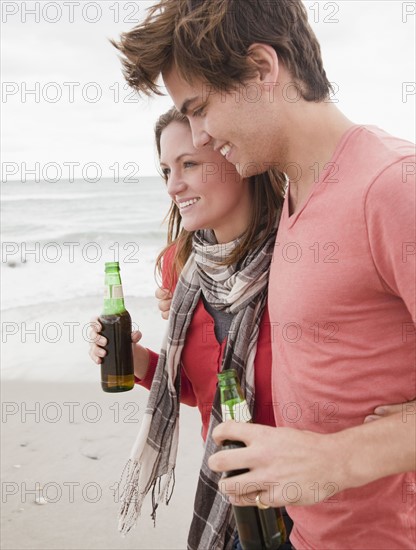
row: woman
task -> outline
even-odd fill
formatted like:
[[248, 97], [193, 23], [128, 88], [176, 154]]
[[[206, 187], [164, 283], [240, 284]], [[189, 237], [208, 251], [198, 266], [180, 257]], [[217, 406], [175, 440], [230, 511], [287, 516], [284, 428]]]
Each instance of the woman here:
[[[144, 496], [162, 478], [169, 478], [173, 471], [176, 453], [178, 401], [198, 407], [201, 413], [203, 438], [207, 443], [195, 503], [195, 515], [191, 526], [188, 543], [191, 548], [231, 548], [234, 540], [234, 522], [229, 505], [219, 493], [211, 488], [217, 486], [220, 477], [207, 468], [206, 460], [216, 449], [209, 435], [221, 418], [218, 395], [215, 400], [217, 375], [223, 368], [236, 368], [255, 422], [273, 425], [270, 373], [271, 362], [270, 329], [266, 304], [268, 272], [284, 193], [285, 176], [273, 172], [251, 178], [242, 178], [220, 153], [208, 148], [194, 149], [188, 120], [173, 108], [159, 119], [155, 131], [160, 164], [172, 203], [169, 216], [168, 245], [159, 256], [157, 265], [162, 274], [163, 286], [175, 292], [170, 316], [169, 337], [159, 356], [139, 344], [141, 333], [132, 333], [136, 382], [148, 388], [155, 382], [149, 398], [148, 410], [152, 411], [143, 421], [141, 435], [132, 454], [128, 476], [128, 487], [133, 487]], [[142, 498], [136, 494], [136, 507], [126, 495], [121, 528], [126, 533], [135, 520]], [[105, 353], [105, 338], [94, 332], [90, 354], [98, 364]], [[150, 432], [158, 435], [152, 449], [145, 443]], [[147, 473], [147, 464], [155, 464], [151, 474]], [[210, 511], [215, 508], [216, 512], [210, 519]], [[159, 418], [157, 403], [162, 410]], [[160, 498], [166, 488], [159, 491]]]

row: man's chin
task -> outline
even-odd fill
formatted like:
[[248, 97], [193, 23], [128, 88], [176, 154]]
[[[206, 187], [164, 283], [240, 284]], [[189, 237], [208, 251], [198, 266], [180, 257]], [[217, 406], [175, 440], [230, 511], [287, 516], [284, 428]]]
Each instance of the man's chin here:
[[235, 165], [236, 169], [240, 176], [244, 178], [248, 178], [262, 173], [267, 169], [261, 163], [257, 163], [253, 161], [243, 163], [237, 162]]

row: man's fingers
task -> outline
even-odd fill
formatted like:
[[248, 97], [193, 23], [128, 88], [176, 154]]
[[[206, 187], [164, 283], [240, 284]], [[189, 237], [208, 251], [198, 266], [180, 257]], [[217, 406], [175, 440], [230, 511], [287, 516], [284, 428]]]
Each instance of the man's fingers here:
[[273, 483], [264, 483], [255, 480], [251, 474], [242, 474], [237, 476], [229, 477], [221, 479], [218, 486], [221, 492], [227, 496], [231, 504], [239, 506], [257, 506], [256, 498], [259, 494], [261, 504], [265, 506], [276, 507], [283, 505], [282, 492], [280, 483], [276, 481]]
[[159, 309], [163, 312], [169, 312], [171, 305], [172, 300], [160, 300], [158, 304]]
[[167, 300], [172, 298], [172, 294], [168, 289], [158, 288], [157, 288], [155, 292], [155, 295], [158, 300]]
[[[219, 482], [219, 488], [221, 492], [227, 496], [231, 504], [239, 506], [256, 506], [256, 497], [259, 492], [263, 492], [263, 486], [259, 483], [251, 481], [245, 474], [237, 476], [223, 479]], [[262, 503], [266, 505], [270, 505], [268, 498], [262, 498]]]
[[373, 413], [365, 417], [364, 423], [366, 423], [383, 418], [387, 417], [393, 414], [401, 413], [405, 415], [409, 414], [414, 413], [416, 414], [416, 400], [398, 404], [386, 405], [379, 406], [375, 408]]
[[241, 421], [237, 422], [233, 420], [229, 420], [220, 424], [213, 430], [212, 437], [217, 445], [221, 445], [224, 440], [241, 441], [247, 444], [246, 439], [250, 437], [256, 429], [261, 429], [261, 426], [248, 423], [248, 419], [243, 419], [242, 417]]
[[247, 468], [247, 462], [249, 458], [247, 455], [247, 448], [236, 448], [234, 449], [221, 450], [211, 455], [208, 460], [208, 465], [213, 471], [220, 472], [228, 472]]
[[158, 303], [158, 307], [161, 312], [161, 314], [162, 318], [166, 320], [169, 318], [169, 314], [171, 305], [171, 300], [163, 300]]
[[262, 426], [240, 422], [236, 422], [231, 420], [217, 426], [212, 435], [215, 442], [220, 447], [225, 440], [244, 442], [246, 446], [244, 447], [220, 450], [209, 457], [208, 465], [213, 471], [222, 472], [226, 472], [245, 469], [250, 469], [256, 462], [250, 443], [254, 434], [258, 431], [262, 430]]
[[408, 411], [415, 407], [416, 410], [416, 400], [397, 404], [388, 405], [384, 405], [377, 407], [374, 411], [375, 415], [384, 417], [393, 414], [405, 411]]
[[365, 423], [372, 422], [372, 421], [380, 419], [381, 417], [377, 415], [369, 415], [365, 417], [364, 422]]
[[172, 298], [172, 294], [168, 289], [156, 288], [155, 295], [158, 300], [158, 307], [161, 312], [162, 318], [166, 320], [169, 318], [169, 313], [171, 306]]

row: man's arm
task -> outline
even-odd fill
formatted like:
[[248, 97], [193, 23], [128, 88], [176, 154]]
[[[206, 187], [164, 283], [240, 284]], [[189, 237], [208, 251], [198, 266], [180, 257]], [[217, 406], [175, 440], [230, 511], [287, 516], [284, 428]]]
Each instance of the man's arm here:
[[402, 412], [380, 420], [331, 434], [321, 434], [287, 428], [274, 428], [253, 424], [246, 424], [229, 421], [218, 426], [213, 433], [214, 440], [219, 444], [226, 439], [243, 441], [248, 447], [218, 452], [210, 457], [209, 465], [213, 470], [222, 472], [246, 468], [251, 470], [245, 474], [225, 479], [220, 484], [221, 491], [228, 495], [231, 503], [239, 505], [253, 505], [257, 494], [262, 490], [261, 501], [265, 504], [273, 506], [296, 505], [310, 505], [331, 498], [340, 491], [350, 488], [358, 487], [387, 476], [416, 470], [416, 408], [414, 404], [405, 405]]

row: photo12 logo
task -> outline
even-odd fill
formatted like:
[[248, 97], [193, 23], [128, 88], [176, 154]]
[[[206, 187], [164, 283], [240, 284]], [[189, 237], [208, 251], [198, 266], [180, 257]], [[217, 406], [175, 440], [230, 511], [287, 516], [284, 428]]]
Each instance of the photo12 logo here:
[[63, 181], [70, 183], [81, 180], [88, 183], [97, 183], [101, 181], [110, 179], [115, 183], [139, 183], [139, 179], [137, 176], [139, 172], [139, 165], [135, 162], [127, 162], [122, 165], [118, 162], [106, 165], [102, 165], [97, 162], [93, 162], [82, 163], [75, 161], [67, 161], [60, 163], [52, 161], [46, 163], [8, 162], [6, 161], [1, 163], [1, 181], [5, 183], [18, 180], [22, 183], [33, 182], [38, 183], [42, 182], [53, 183], [57, 183]]
[[132, 90], [127, 83], [113, 82], [106, 84], [93, 81], [86, 82], [74, 81], [47, 81], [43, 82], [37, 81], [3, 81], [1, 87], [1, 99], [2, 103], [10, 103], [14, 102], [27, 103], [46, 103], [50, 104], [63, 103], [73, 104], [81, 102], [91, 104], [95, 104], [101, 101], [110, 101], [114, 103], [139, 103], [139, 97], [135, 90]]
[[117, 23], [137, 24], [140, 21], [139, 16], [143, 3], [139, 1], [120, 1], [118, 0], [114, 2], [106, 1], [97, 2], [95, 1], [86, 2], [70, 1], [56, 2], [34, 1], [1, 1], [1, 17], [2, 23], [17, 21], [21, 23], [47, 23], [51, 24], [62, 23], [75, 23], [84, 22], [88, 24], [95, 24], [104, 19]]

